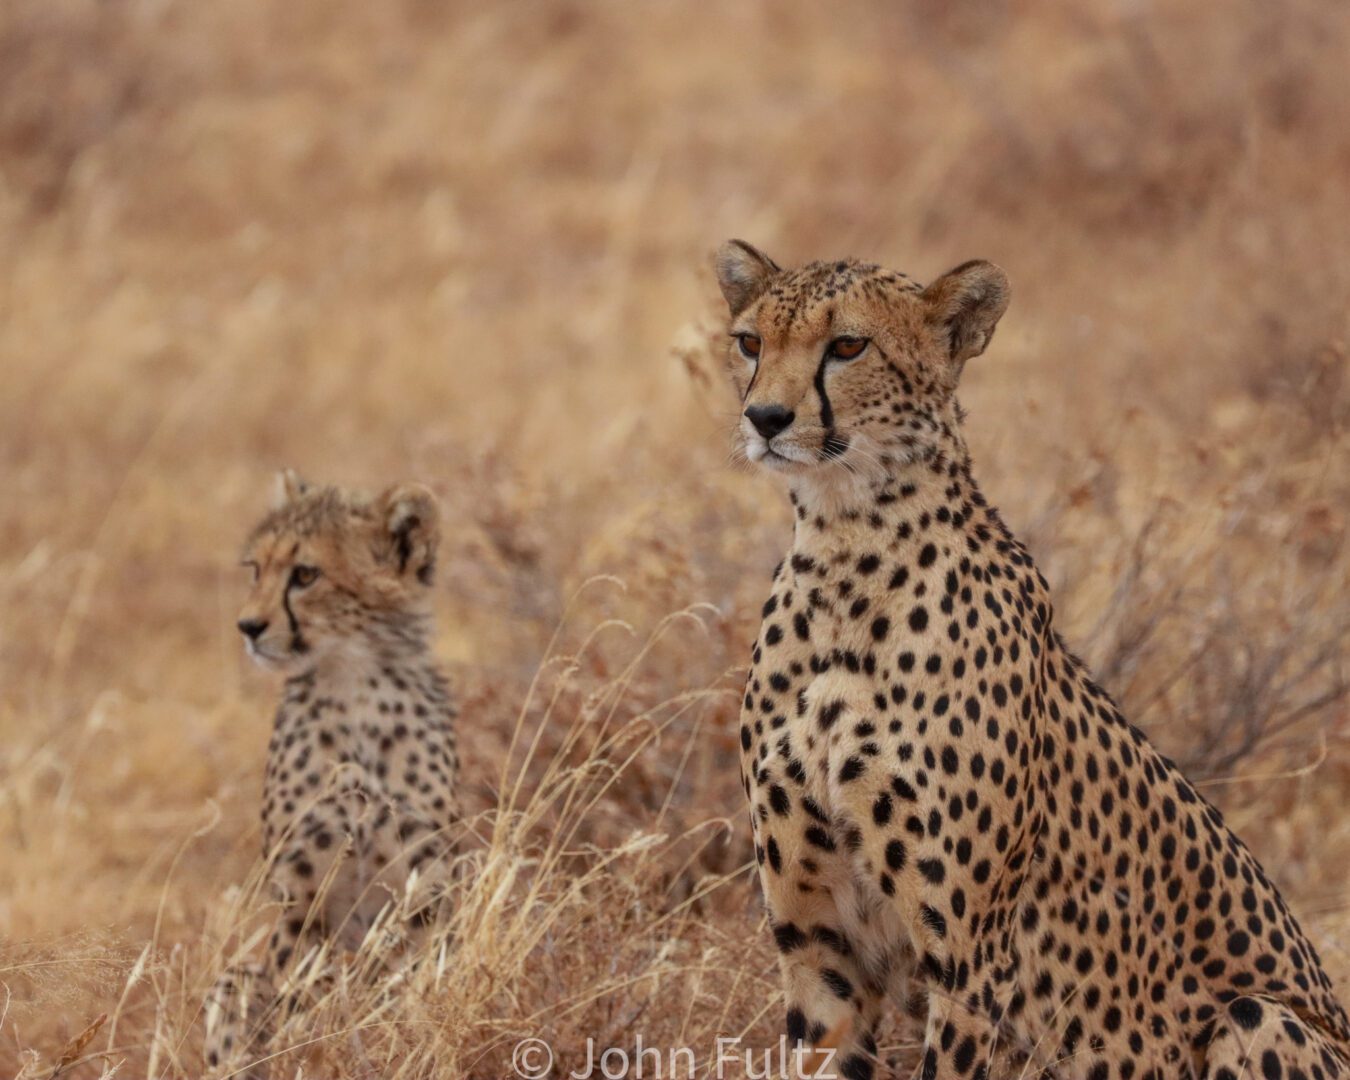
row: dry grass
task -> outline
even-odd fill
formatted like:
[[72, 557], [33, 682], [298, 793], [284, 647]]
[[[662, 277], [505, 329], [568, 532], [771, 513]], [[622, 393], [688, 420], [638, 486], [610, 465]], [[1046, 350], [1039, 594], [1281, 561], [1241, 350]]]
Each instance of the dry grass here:
[[734, 742], [735, 686], [789, 519], [770, 482], [731, 469], [707, 253], [725, 235], [746, 235], [786, 260], [856, 252], [928, 276], [977, 254], [1007, 267], [1017, 296], [993, 350], [966, 373], [969, 432], [986, 489], [1038, 556], [1058, 593], [1063, 625], [1137, 721], [1197, 773], [1289, 894], [1342, 990], [1350, 991], [1347, 525], [1350, 298], [1350, 9], [1304, 0], [1216, 12], [1053, 1], [1028, 9], [991, 5], [593, 3], [503, 4], [14, 0], [0, 9], [0, 606], [0, 1076], [196, 1076], [201, 991], [253, 927], [257, 796], [273, 686], [243, 663], [231, 623], [242, 590], [234, 554], [278, 464], [353, 485], [422, 477], [441, 491], [448, 515], [438, 645], [461, 686], [467, 783], [479, 836], [452, 937], [390, 994], [342, 978], [292, 1037], [309, 1076], [506, 1077], [514, 1040], [537, 1034], [573, 1065], [586, 1040], [711, 1047], [718, 1032], [769, 1045], [782, 1012], [748, 858]]

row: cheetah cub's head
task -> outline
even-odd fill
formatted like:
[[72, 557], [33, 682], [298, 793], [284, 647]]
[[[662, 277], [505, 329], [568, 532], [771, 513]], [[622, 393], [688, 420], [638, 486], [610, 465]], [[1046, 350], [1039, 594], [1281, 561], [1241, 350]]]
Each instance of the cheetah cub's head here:
[[271, 510], [252, 532], [246, 546], [242, 564], [252, 573], [252, 589], [237, 621], [249, 655], [264, 667], [295, 673], [338, 651], [419, 641], [433, 576], [438, 536], [438, 508], [432, 492], [417, 484], [398, 485], [373, 498], [332, 487], [308, 485], [289, 470], [279, 474]]
[[729, 366], [743, 405], [737, 435], [748, 460], [779, 472], [798, 474], [833, 469], [838, 476], [884, 473], [932, 454], [957, 423], [954, 393], [964, 362], [984, 351], [1010, 299], [1006, 274], [992, 262], [974, 261], [959, 266], [925, 288], [900, 273], [856, 261], [818, 262], [787, 271], [749, 244], [732, 239], [716, 255], [717, 276], [730, 310]]

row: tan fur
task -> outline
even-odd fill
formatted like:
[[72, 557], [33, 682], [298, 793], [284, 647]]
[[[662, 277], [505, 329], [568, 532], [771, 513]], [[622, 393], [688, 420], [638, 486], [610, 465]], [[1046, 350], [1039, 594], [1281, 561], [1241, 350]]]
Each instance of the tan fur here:
[[920, 1070], [923, 1080], [1049, 1076], [1089, 1080], [1345, 1077], [1350, 1027], [1311, 946], [1260, 865], [1182, 775], [1126, 720], [1055, 631], [1049, 587], [974, 481], [954, 391], [966, 361], [984, 351], [1009, 300], [1006, 276], [989, 262], [965, 263], [926, 288], [899, 274], [849, 260], [785, 270], [740, 241], [724, 246], [716, 263], [731, 313], [729, 363], [746, 412], [738, 431], [748, 457], [787, 477], [796, 520], [794, 544], [777, 572], [752, 659], [741, 715], [742, 763], [763, 887], [780, 951], [790, 1038], [816, 1043], [844, 1030], [839, 1075], [856, 1080], [874, 1075], [873, 1029], [887, 995], [900, 998], [911, 980], [928, 992], [928, 1019]]
[[207, 1005], [207, 1067], [229, 1073], [261, 1055], [277, 1018], [303, 1005], [285, 990], [286, 982], [322, 942], [353, 951], [391, 903], [409, 921], [400, 934], [413, 939], [437, 912], [450, 871], [458, 762], [452, 725], [455, 712], [446, 682], [430, 653], [429, 595], [438, 536], [435, 497], [420, 485], [399, 485], [373, 498], [330, 487], [313, 487], [287, 472], [278, 479], [276, 503], [250, 537], [243, 561], [256, 577], [239, 620], [251, 653], [262, 665], [288, 674], [268, 753], [262, 812], [264, 849], [270, 885], [282, 908], [263, 963], [234, 969], [220, 979]]

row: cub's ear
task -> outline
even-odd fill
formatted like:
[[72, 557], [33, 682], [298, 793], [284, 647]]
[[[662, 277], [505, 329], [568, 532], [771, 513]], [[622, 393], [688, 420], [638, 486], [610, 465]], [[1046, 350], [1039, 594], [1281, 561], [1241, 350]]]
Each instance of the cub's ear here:
[[401, 484], [387, 490], [377, 501], [387, 542], [384, 550], [400, 576], [411, 571], [422, 584], [431, 584], [434, 576], [436, 552], [439, 539], [439, 508], [435, 495], [421, 484]]
[[1010, 299], [1010, 289], [1006, 273], [995, 264], [982, 260], [974, 260], [958, 266], [929, 285], [922, 295], [929, 308], [928, 318], [948, 348], [958, 372], [966, 360], [983, 353], [989, 343], [999, 320], [1006, 310]]
[[294, 470], [287, 468], [279, 471], [275, 476], [271, 503], [273, 509], [280, 509], [310, 490], [310, 485], [300, 478]]
[[733, 316], [744, 310], [759, 292], [770, 277], [780, 272], [780, 268], [772, 259], [744, 241], [733, 239], [723, 244], [716, 253], [715, 264], [719, 284]]

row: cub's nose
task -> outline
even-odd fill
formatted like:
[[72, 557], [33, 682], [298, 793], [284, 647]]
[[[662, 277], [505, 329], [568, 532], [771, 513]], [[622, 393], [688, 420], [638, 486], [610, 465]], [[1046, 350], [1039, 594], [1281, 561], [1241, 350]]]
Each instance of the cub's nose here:
[[256, 640], [267, 628], [269, 624], [267, 620], [259, 619], [242, 619], [238, 621], [237, 626], [241, 633], [251, 640]]
[[756, 405], [746, 408], [744, 414], [759, 434], [767, 440], [772, 438], [790, 426], [796, 417], [794, 412], [780, 405]]

